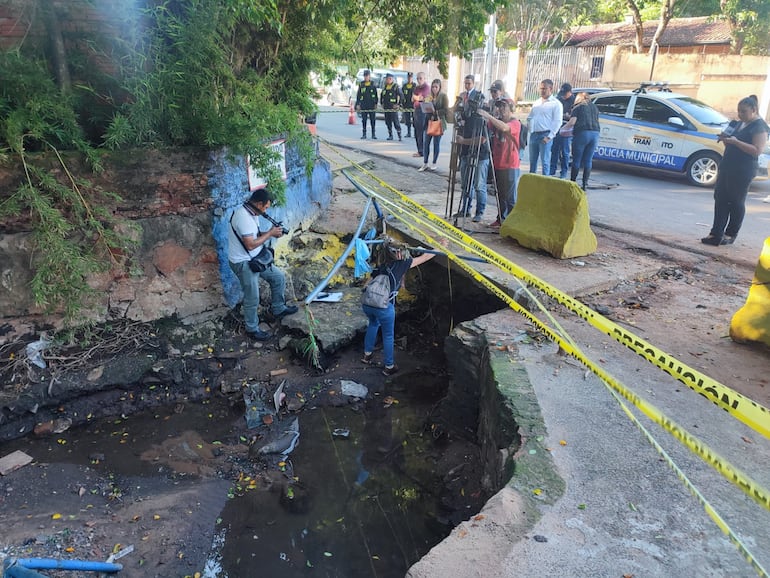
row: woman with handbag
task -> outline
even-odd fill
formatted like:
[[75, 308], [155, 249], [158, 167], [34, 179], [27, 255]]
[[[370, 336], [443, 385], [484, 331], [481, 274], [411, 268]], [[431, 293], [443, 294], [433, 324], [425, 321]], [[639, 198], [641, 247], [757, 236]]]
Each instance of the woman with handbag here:
[[[439, 154], [441, 137], [446, 129], [447, 122], [448, 102], [448, 98], [446, 94], [441, 92], [442, 84], [440, 79], [433, 79], [431, 86], [430, 94], [425, 100], [426, 103], [431, 103], [433, 108], [433, 112], [427, 116], [427, 120], [423, 140], [423, 165], [418, 169], [421, 173], [426, 170], [437, 171], [437, 161]], [[430, 153], [430, 149], [431, 141], [433, 144], [433, 152], [432, 165], [428, 164]]]

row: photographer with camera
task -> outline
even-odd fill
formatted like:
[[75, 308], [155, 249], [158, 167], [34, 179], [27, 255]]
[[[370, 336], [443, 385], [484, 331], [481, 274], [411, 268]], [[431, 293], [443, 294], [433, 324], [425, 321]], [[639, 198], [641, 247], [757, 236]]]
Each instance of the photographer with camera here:
[[[242, 309], [247, 336], [253, 340], [262, 341], [271, 338], [272, 334], [259, 328], [258, 308], [260, 303], [259, 284], [260, 278], [264, 278], [271, 290], [271, 310], [276, 319], [296, 313], [299, 307], [285, 304], [285, 273], [272, 262], [273, 250], [268, 243], [273, 238], [279, 238], [289, 232], [280, 223], [273, 220], [266, 212], [272, 203], [272, 194], [266, 189], [259, 189], [252, 194], [248, 201], [234, 211], [230, 221], [228, 256], [230, 268], [238, 279], [243, 292]], [[272, 226], [263, 231], [259, 221], [260, 216], [269, 221]]]
[[[462, 198], [460, 202], [460, 210], [454, 217], [470, 217], [473, 199], [476, 198], [476, 210], [472, 220], [475, 224], [480, 222], [487, 204], [487, 175], [489, 171], [489, 141], [486, 122], [479, 112], [484, 103], [484, 93], [474, 89], [472, 83], [469, 90], [461, 96], [462, 107], [457, 109], [456, 115], [460, 116], [462, 120], [462, 135], [455, 136], [455, 142], [461, 145], [460, 150], [460, 178], [462, 182]], [[466, 88], [470, 79], [466, 76]]]

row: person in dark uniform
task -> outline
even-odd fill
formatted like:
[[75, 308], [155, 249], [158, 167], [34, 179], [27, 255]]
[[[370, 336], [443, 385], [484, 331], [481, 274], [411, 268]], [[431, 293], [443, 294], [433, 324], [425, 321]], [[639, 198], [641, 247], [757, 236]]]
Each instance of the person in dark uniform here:
[[381, 94], [380, 101], [385, 112], [384, 114], [388, 135], [387, 140], [393, 140], [393, 128], [395, 127], [398, 137], [398, 141], [402, 140], [401, 128], [398, 116], [398, 110], [402, 104], [403, 100], [403, 96], [400, 88], [395, 81], [393, 73], [386, 73], [386, 82]]
[[375, 129], [375, 112], [378, 101], [377, 88], [370, 78], [370, 70], [365, 69], [363, 73], [364, 79], [359, 85], [357, 94], [355, 110], [361, 112], [363, 133], [361, 138], [366, 140], [367, 126], [367, 118], [371, 123], [371, 138], [377, 140]]
[[402, 88], [402, 101], [403, 105], [402, 122], [406, 127], [407, 129], [406, 137], [411, 137], [411, 131], [413, 123], [412, 102], [412, 98], [415, 86], [413, 79], [413, 72], [407, 72], [407, 81]]

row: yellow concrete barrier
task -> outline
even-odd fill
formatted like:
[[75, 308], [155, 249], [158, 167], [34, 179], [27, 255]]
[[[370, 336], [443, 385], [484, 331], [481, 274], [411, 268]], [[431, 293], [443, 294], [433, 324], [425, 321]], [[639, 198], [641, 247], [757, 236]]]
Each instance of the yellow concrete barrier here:
[[756, 267], [754, 276], [747, 300], [744, 306], [736, 312], [731, 321], [729, 333], [733, 340], [739, 342], [755, 341], [770, 345], [770, 237], [765, 240], [763, 249]]
[[543, 250], [557, 258], [564, 259], [592, 254], [597, 248], [597, 240], [591, 228], [586, 195], [575, 182], [528, 173], [522, 176], [519, 182], [517, 203], [502, 225], [500, 232], [501, 236], [513, 238], [522, 246], [536, 250]]

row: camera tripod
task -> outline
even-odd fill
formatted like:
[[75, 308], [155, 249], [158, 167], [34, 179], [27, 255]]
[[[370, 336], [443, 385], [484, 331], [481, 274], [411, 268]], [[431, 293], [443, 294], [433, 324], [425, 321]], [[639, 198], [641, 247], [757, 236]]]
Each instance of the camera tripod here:
[[[445, 210], [445, 218], [454, 217], [454, 226], [458, 226], [458, 222], [461, 218], [464, 230], [464, 221], [468, 214], [473, 200], [470, 194], [477, 194], [479, 171], [479, 162], [482, 151], [486, 150], [489, 160], [493, 183], [497, 194], [497, 185], [491, 161], [490, 137], [487, 122], [475, 112], [466, 118], [465, 122], [475, 122], [471, 136], [472, 144], [462, 145], [457, 142], [458, 128], [457, 122], [454, 126], [450, 159], [450, 169]], [[460, 170], [461, 178], [461, 194], [456, 212], [452, 213], [458, 169]], [[458, 154], [461, 146], [469, 147], [465, 155]], [[500, 204], [498, 198], [498, 215], [500, 211]], [[462, 162], [466, 162], [463, 171]]]

